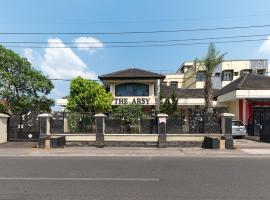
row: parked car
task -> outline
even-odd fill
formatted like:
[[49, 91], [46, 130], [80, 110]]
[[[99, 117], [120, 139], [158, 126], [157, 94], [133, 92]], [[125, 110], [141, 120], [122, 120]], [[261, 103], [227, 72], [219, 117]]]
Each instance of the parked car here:
[[232, 120], [232, 136], [240, 137], [245, 138], [247, 134], [246, 128], [243, 122], [239, 120]]

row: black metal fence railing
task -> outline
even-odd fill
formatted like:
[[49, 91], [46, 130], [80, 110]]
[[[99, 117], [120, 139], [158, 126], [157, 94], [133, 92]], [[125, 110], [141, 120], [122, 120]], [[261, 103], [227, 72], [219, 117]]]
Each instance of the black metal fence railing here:
[[143, 119], [139, 121], [141, 122], [140, 123], [141, 129], [140, 127], [141, 133], [146, 134], [157, 134], [158, 132], [158, 124], [157, 119]]
[[[171, 115], [167, 119], [166, 130], [168, 134], [183, 134], [187, 133], [192, 134], [198, 134], [202, 133], [207, 134], [220, 133], [220, 119], [217, 113], [212, 114], [210, 117], [203, 112], [191, 112], [189, 113], [184, 113], [176, 117]], [[51, 134], [89, 134], [95, 134], [96, 131], [95, 118], [92, 113], [72, 112], [54, 112], [50, 122], [50, 130]], [[38, 119], [39, 112], [29, 112], [23, 114], [10, 117], [8, 124], [8, 140], [37, 140], [40, 134], [40, 122]], [[158, 134], [158, 122], [157, 118], [140, 119], [130, 123], [125, 122], [124, 120], [111, 118], [105, 118], [105, 134]]]
[[105, 133], [110, 134], [119, 134], [123, 132], [122, 121], [123, 120], [117, 119], [106, 119], [105, 122]]
[[39, 125], [38, 114], [41, 114], [37, 111], [30, 111], [25, 113], [14, 115], [16, 116], [11, 116], [8, 121], [7, 134], [8, 139], [9, 141], [18, 140], [37, 140], [40, 134]]
[[108, 134], [156, 134], [157, 132], [157, 120], [155, 119], [141, 119], [131, 123], [128, 123], [123, 120], [119, 119], [112, 119], [108, 118], [105, 122], [105, 133]]
[[59, 134], [63, 133], [67, 134], [84, 133], [95, 133], [95, 119], [92, 113], [72, 112], [56, 112], [51, 119], [51, 130], [50, 130], [52, 134]]
[[216, 133], [220, 133], [220, 120], [217, 113], [213, 114], [209, 117], [204, 113], [190, 113], [192, 114], [181, 115], [177, 117], [171, 116], [168, 117], [166, 126], [167, 132], [167, 133], [172, 134], [183, 134], [187, 133], [194, 134], [203, 134], [203, 133], [207, 134], [207, 133], [211, 134]]

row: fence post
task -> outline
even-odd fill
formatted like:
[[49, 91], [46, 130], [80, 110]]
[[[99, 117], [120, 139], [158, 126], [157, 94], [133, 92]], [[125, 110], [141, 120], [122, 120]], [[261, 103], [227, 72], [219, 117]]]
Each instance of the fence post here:
[[167, 146], [166, 128], [166, 124], [168, 115], [163, 113], [161, 113], [157, 115], [158, 119], [158, 147], [162, 148], [166, 148]]
[[7, 142], [7, 132], [8, 126], [7, 126], [9, 115], [4, 114], [0, 113], [0, 143], [4, 143]]
[[104, 141], [105, 125], [105, 117], [107, 116], [101, 113], [97, 114], [95, 114], [95, 118], [96, 130], [96, 147], [98, 147], [103, 148], [104, 146]]
[[222, 113], [221, 115], [220, 113], [221, 121], [221, 132], [224, 136], [231, 137], [232, 135], [232, 119], [235, 115], [231, 113]]
[[46, 113], [41, 113], [43, 114], [39, 114], [38, 116], [40, 123], [40, 135], [49, 135], [51, 134], [50, 130], [51, 126], [50, 123], [50, 119], [53, 117], [52, 114]]

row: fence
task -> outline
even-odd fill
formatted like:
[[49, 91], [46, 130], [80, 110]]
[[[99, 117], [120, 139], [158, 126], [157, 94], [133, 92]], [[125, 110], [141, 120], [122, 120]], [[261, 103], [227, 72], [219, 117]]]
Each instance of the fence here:
[[132, 123], [128, 123], [123, 120], [119, 119], [112, 119], [108, 118], [105, 122], [106, 126], [105, 133], [110, 134], [140, 134], [138, 133], [147, 134], [156, 134], [157, 132], [157, 120], [155, 119], [139, 119]]
[[[168, 134], [183, 134], [214, 133], [220, 133], [220, 121], [217, 113], [214, 113], [210, 118], [202, 112], [191, 112], [193, 113], [182, 114], [177, 117], [169, 116], [167, 119], [166, 129]], [[96, 129], [95, 118], [92, 113], [72, 112], [53, 112], [50, 121], [50, 130], [51, 134], [96, 134]], [[38, 116], [39, 112], [34, 112], [34, 111], [10, 117], [8, 124], [8, 140], [37, 140], [40, 133]], [[128, 123], [120, 119], [106, 118], [105, 123], [105, 134], [157, 134], [158, 130], [158, 123], [157, 118], [139, 119], [132, 123]]]
[[39, 136], [39, 123], [38, 116], [39, 112], [37, 111], [28, 111], [30, 112], [21, 113], [14, 116], [11, 116], [8, 121], [8, 128], [7, 133], [8, 131], [8, 136], [7, 136], [9, 141], [18, 140], [37, 140]]
[[64, 134], [87, 133], [95, 133], [95, 119], [92, 113], [74, 112], [55, 112], [54, 114], [53, 112], [53, 116], [51, 119], [51, 133], [53, 134], [66, 133]]

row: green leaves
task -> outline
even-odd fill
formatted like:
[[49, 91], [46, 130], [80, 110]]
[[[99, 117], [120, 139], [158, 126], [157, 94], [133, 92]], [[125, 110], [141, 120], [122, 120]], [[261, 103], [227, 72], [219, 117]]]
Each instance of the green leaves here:
[[141, 120], [143, 116], [142, 106], [137, 104], [130, 104], [126, 105], [123, 105], [119, 106], [115, 109], [113, 113], [113, 117], [120, 119], [123, 119], [127, 124], [131, 124], [137, 121], [140, 117]]
[[24, 111], [33, 109], [43, 111], [50, 111], [50, 107], [54, 104], [53, 100], [46, 97], [51, 91], [54, 87], [51, 81], [39, 71], [33, 68], [26, 58], [23, 58], [11, 50], [7, 49], [0, 45], [0, 99], [6, 102], [0, 107], [5, 112], [9, 114], [15, 114]]
[[207, 113], [212, 113], [213, 111], [213, 105], [212, 101], [213, 97], [212, 82], [211, 76], [212, 78], [213, 73], [217, 66], [223, 62], [224, 56], [227, 54], [220, 54], [220, 52], [216, 50], [216, 48], [214, 44], [210, 42], [206, 56], [200, 60], [195, 59], [194, 64], [195, 68], [196, 67], [198, 62], [200, 67], [201, 65], [205, 71], [206, 75], [206, 79], [204, 88], [205, 94], [205, 109]]
[[107, 112], [111, 110], [112, 100], [113, 102], [113, 97], [111, 93], [107, 93], [105, 89], [99, 84], [97, 82], [85, 79], [81, 77], [77, 77], [71, 81], [70, 88], [70, 95], [68, 99], [68, 104], [67, 108], [71, 110], [74, 110], [86, 112]]
[[164, 113], [165, 113], [171, 116], [174, 115], [176, 116], [177, 115], [177, 111], [178, 99], [174, 90], [170, 98], [168, 97], [166, 98], [164, 102], [161, 106], [161, 112]]

